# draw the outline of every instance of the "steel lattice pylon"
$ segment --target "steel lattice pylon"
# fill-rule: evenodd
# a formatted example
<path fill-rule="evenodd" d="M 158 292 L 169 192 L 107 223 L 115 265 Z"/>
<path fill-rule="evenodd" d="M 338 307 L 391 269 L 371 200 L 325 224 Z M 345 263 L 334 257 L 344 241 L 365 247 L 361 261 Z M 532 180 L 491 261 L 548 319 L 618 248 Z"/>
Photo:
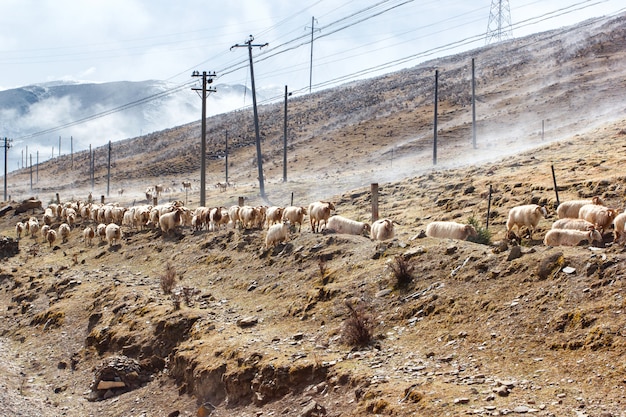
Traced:
<path fill-rule="evenodd" d="M 486 44 L 493 42 L 500 42 L 500 41 L 512 38 L 511 19 L 509 1 L 507 0 L 492 0 L 486 36 Z"/>

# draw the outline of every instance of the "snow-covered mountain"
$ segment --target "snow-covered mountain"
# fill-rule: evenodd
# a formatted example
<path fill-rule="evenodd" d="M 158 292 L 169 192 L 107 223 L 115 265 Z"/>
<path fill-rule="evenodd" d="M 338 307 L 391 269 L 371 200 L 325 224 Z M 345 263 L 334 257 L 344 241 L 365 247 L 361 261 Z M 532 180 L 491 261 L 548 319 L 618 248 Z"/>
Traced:
<path fill-rule="evenodd" d="M 134 137 L 196 121 L 201 118 L 201 97 L 187 84 L 183 86 L 163 81 L 150 80 L 141 82 L 81 83 L 61 81 L 44 83 L 0 91 L 0 136 L 13 138 L 13 148 L 9 153 L 8 171 L 28 164 L 28 156 L 32 155 L 34 164 L 38 153 L 39 162 L 59 154 L 59 143 L 61 154 L 87 149 L 91 145 L 96 147 L 111 141 Z M 240 85 L 210 85 L 218 91 L 209 95 L 207 102 L 207 116 L 226 112 L 251 105 L 251 93 L 247 87 Z M 271 99 L 272 92 L 258 92 L 258 100 Z"/>

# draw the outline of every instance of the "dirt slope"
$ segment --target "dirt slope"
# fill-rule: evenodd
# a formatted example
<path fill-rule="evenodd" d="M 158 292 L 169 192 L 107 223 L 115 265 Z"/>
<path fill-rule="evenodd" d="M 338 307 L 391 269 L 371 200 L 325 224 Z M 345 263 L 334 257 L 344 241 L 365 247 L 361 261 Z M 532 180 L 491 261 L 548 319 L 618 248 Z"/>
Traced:
<path fill-rule="evenodd" d="M 331 198 L 339 215 L 370 221 L 370 182 L 380 182 L 380 215 L 396 220 L 396 238 L 379 244 L 365 237 L 312 233 L 307 225 L 274 251 L 263 250 L 264 230 L 179 231 L 165 237 L 156 229 L 125 230 L 123 243 L 110 247 L 102 241 L 87 247 L 79 231 L 89 222 L 82 219 L 66 243 L 42 244 L 40 236 L 21 238 L 18 255 L 1 259 L 0 270 L 0 360 L 4 363 L 0 415 L 82 416 L 201 415 L 223 416 L 502 415 L 512 412 L 549 416 L 623 416 L 626 402 L 626 320 L 624 314 L 624 248 L 612 243 L 612 230 L 608 230 L 600 247 L 549 248 L 540 241 L 554 219 L 556 198 L 551 171 L 554 166 L 560 201 L 601 195 L 608 206 L 624 208 L 626 179 L 620 170 L 626 157 L 626 119 L 618 116 L 624 84 L 619 67 L 623 17 L 555 35 L 519 40 L 520 54 L 511 53 L 508 69 L 488 75 L 493 92 L 485 95 L 478 150 L 468 145 L 467 97 L 450 86 L 442 108 L 442 158 L 434 168 L 426 135 L 433 112 L 424 98 L 391 100 L 399 90 L 384 90 L 385 79 L 380 79 L 375 92 L 358 85 L 306 102 L 296 154 L 290 161 L 290 182 L 281 183 L 282 166 L 267 157 L 268 196 L 273 203 L 306 205 L 315 198 Z M 145 187 L 159 182 L 173 185 L 163 199 L 187 201 L 188 207 L 197 207 L 197 188 L 187 195 L 173 184 L 198 173 L 183 167 L 189 160 L 175 154 L 161 166 L 151 155 L 129 153 L 115 165 L 115 174 L 125 191 L 107 198 L 125 205 L 142 202 Z M 87 198 L 88 180 L 61 160 L 41 168 L 38 194 L 47 204 L 58 191 L 64 201 Z M 490 186 L 492 191 L 489 222 L 493 245 L 423 238 L 420 233 L 431 220 L 486 221 Z M 505 225 L 509 207 L 531 203 L 545 204 L 552 213 L 540 223 L 533 240 L 522 238 L 521 248 L 505 238 Z M 251 161 L 248 170 L 232 169 L 237 188 L 207 190 L 208 206 L 230 206 L 242 196 L 251 204 L 261 203 Z M 93 402 L 92 380 L 106 371 L 102 364 L 120 355 L 130 359 L 114 361 L 132 391 Z M 372 342 L 359 348 L 345 343 L 343 329 L 350 315 L 346 302 L 364 310 L 374 325 Z M 413 269 L 413 281 L 400 289 L 390 268 L 401 254 Z M 159 285 L 168 263 L 174 268 L 181 307 Z M 421 73 L 408 71 L 390 76 L 388 86 L 420 86 Z M 547 83 L 528 68 L 512 70 L 528 61 L 545 62 L 557 81 Z M 548 120 L 551 143 L 535 129 L 516 130 L 531 112 L 534 120 Z M 14 224 L 32 213 L 0 217 L 0 235 L 15 237 Z M 18 195 L 29 196 L 23 172 L 9 177 Z M 468 56 L 455 56 L 437 63 L 451 69 Z M 220 177 L 223 161 L 208 168 L 213 179 Z M 181 131 L 162 132 L 162 139 L 186 135 Z M 589 43 L 568 42 L 574 32 Z M 327 112 L 331 102 L 335 109 L 352 108 L 352 112 Z M 252 148 L 241 145 L 239 160 Z M 95 194 L 104 194 L 101 176 Z M 178 167 L 173 172 L 159 170 L 160 166 Z"/>

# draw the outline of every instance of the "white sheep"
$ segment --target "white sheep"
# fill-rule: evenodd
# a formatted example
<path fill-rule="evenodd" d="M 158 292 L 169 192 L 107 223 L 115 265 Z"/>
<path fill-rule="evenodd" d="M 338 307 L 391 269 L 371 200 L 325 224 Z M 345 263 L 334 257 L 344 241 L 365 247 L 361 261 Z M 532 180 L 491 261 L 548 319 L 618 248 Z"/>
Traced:
<path fill-rule="evenodd" d="M 111 223 L 106 226 L 105 231 L 106 239 L 110 247 L 116 244 L 119 244 L 122 237 L 121 229 L 120 226 L 114 223 Z"/>
<path fill-rule="evenodd" d="M 369 223 L 356 221 L 339 215 L 334 215 L 329 218 L 326 227 L 327 230 L 332 230 L 340 234 L 363 235 L 368 236 L 371 230 Z"/>
<path fill-rule="evenodd" d="M 17 240 L 19 240 L 26 227 L 26 225 L 22 222 L 17 222 L 15 228 Z"/>
<path fill-rule="evenodd" d="M 69 224 L 65 223 L 63 223 L 59 226 L 57 234 L 61 237 L 62 241 L 62 243 L 66 243 L 68 241 L 70 234 L 70 229 L 71 231 Z"/>
<path fill-rule="evenodd" d="M 279 243 L 287 240 L 289 236 L 289 221 L 284 223 L 278 223 L 270 226 L 267 232 L 265 240 L 265 248 L 268 249 L 275 246 Z"/>
<path fill-rule="evenodd" d="M 281 222 L 283 217 L 284 207 L 272 206 L 266 209 L 266 224 L 268 228 L 272 225 Z"/>
<path fill-rule="evenodd" d="M 604 205 L 604 204 L 601 198 L 596 196 L 589 200 L 572 200 L 563 202 L 559 204 L 556 211 L 559 219 L 566 218 L 579 218 L 579 209 L 583 206 L 589 204 L 600 205 Z"/>
<path fill-rule="evenodd" d="M 298 232 L 300 232 L 302 224 L 304 220 L 304 216 L 308 213 L 307 208 L 303 207 L 293 206 L 287 206 L 283 211 L 283 221 L 288 221 L 294 226 L 298 223 Z"/>
<path fill-rule="evenodd" d="M 158 221 L 160 227 L 163 234 L 168 234 L 170 230 L 175 230 L 175 228 L 181 224 L 181 211 L 177 209 L 173 210 L 173 211 L 160 215 Z"/>
<path fill-rule="evenodd" d="M 544 207 L 534 204 L 525 205 L 514 207 L 509 211 L 507 223 L 507 235 L 512 231 L 514 227 L 517 227 L 519 235 L 521 232 L 521 227 L 523 226 L 527 227 L 529 234 L 529 238 L 532 239 L 532 234 L 537 226 L 541 218 L 547 216 L 547 211 Z"/>
<path fill-rule="evenodd" d="M 43 223 L 46 225 L 51 225 L 55 218 L 56 218 L 56 214 L 50 206 L 48 206 L 45 210 L 43 216 Z"/>
<path fill-rule="evenodd" d="M 211 231 L 215 231 L 218 229 L 222 219 L 222 209 L 219 207 L 215 207 L 210 209 L 209 213 L 208 222 L 208 230 Z"/>
<path fill-rule="evenodd" d="M 451 221 L 435 221 L 428 224 L 426 230 L 426 235 L 430 237 L 448 239 L 465 240 L 469 237 L 474 237 L 478 236 L 476 229 L 471 224 L 463 224 Z"/>
<path fill-rule="evenodd" d="M 39 223 L 36 217 L 31 217 L 28 221 L 27 226 L 28 230 L 31 235 L 31 237 L 35 237 L 35 236 L 39 230 Z"/>
<path fill-rule="evenodd" d="M 324 222 L 324 227 L 327 227 L 327 222 L 330 216 L 331 210 L 335 210 L 334 204 L 330 202 L 321 201 L 317 201 L 310 204 L 308 208 L 311 230 L 316 233 L 320 230 L 322 221 Z"/>
<path fill-rule="evenodd" d="M 594 224 L 587 221 L 583 219 L 571 218 L 563 218 L 556 221 L 552 224 L 552 229 L 565 229 L 574 230 L 587 231 L 594 230 L 595 228 Z"/>
<path fill-rule="evenodd" d="M 588 204 L 581 207 L 579 211 L 579 218 L 583 219 L 594 224 L 595 228 L 599 230 L 603 234 L 604 232 L 613 222 L 618 213 L 617 210 L 594 204 Z"/>
<path fill-rule="evenodd" d="M 91 226 L 87 226 L 83 231 L 83 234 L 84 240 L 87 246 L 91 246 L 92 244 L 92 240 L 95 236 L 95 232 L 93 228 Z"/>
<path fill-rule="evenodd" d="M 103 223 L 99 223 L 101 224 L 98 224 L 96 230 L 96 234 L 99 238 L 101 242 L 105 240 L 106 236 L 106 229 L 107 225 Z"/>
<path fill-rule="evenodd" d="M 230 222 L 231 223 L 233 224 L 233 228 L 236 229 L 238 223 L 241 224 L 241 222 L 239 214 L 240 210 L 240 206 L 236 205 L 232 205 L 228 210 Z"/>
<path fill-rule="evenodd" d="M 263 223 L 263 213 L 259 207 L 243 206 L 239 210 L 238 215 L 244 229 L 253 228 Z"/>
<path fill-rule="evenodd" d="M 386 218 L 384 219 L 379 219 L 372 223 L 371 228 L 370 236 L 372 240 L 382 240 L 380 241 L 391 239 L 394 237 L 394 225 L 392 220 Z"/>
<path fill-rule="evenodd" d="M 544 244 L 547 246 L 578 246 L 581 242 L 586 241 L 590 244 L 595 241 L 602 242 L 602 235 L 597 230 L 585 231 L 566 229 L 551 229 L 546 234 L 544 238 Z"/>
<path fill-rule="evenodd" d="M 52 247 L 57 237 L 57 234 L 55 230 L 51 229 L 49 229 L 46 235 L 46 239 L 49 244 L 50 247 Z"/>
<path fill-rule="evenodd" d="M 47 242 L 47 234 L 50 229 L 51 229 L 50 225 L 46 224 L 42 225 L 40 231 L 42 238 L 43 242 Z"/>
<path fill-rule="evenodd" d="M 625 234 L 624 233 L 626 222 L 626 213 L 619 213 L 613 221 L 614 229 L 614 242 L 621 243 L 624 239 Z"/>

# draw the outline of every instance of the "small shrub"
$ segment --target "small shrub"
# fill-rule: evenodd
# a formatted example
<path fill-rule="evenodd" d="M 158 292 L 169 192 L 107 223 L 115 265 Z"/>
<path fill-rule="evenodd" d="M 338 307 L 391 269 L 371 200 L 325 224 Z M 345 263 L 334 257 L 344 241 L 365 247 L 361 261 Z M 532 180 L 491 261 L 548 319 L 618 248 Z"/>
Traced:
<path fill-rule="evenodd" d="M 390 264 L 390 267 L 396 280 L 395 284 L 396 288 L 405 288 L 411 283 L 413 279 L 413 275 L 414 267 L 404 256 L 400 255 L 396 255 L 393 260 Z"/>
<path fill-rule="evenodd" d="M 318 260 L 318 264 L 320 273 L 322 280 L 325 276 L 327 271 L 327 267 L 326 260 L 324 256 L 319 256 Z"/>
<path fill-rule="evenodd" d="M 342 330 L 342 340 L 347 344 L 353 347 L 360 347 L 367 346 L 372 341 L 374 324 L 372 318 L 366 311 L 365 307 L 361 305 L 355 307 L 348 301 L 346 301 L 346 305 L 349 311 L 349 318 L 344 323 Z"/>
<path fill-rule="evenodd" d="M 189 307 L 193 306 L 194 302 L 193 299 L 194 293 L 195 295 L 197 291 L 196 288 L 192 287 L 183 287 L 182 290 L 182 296 L 185 303 L 185 305 L 189 306 Z"/>
<path fill-rule="evenodd" d="M 472 225 L 476 230 L 479 236 L 473 237 L 469 237 L 467 241 L 488 245 L 492 245 L 491 236 L 491 232 L 487 228 L 480 225 L 478 220 L 474 217 L 470 217 L 468 220 L 468 224 Z"/>
<path fill-rule="evenodd" d="M 165 294 L 170 294 L 172 291 L 176 283 L 176 272 L 174 267 L 168 262 L 166 265 L 164 274 L 160 277 L 160 284 L 162 289 Z"/>

